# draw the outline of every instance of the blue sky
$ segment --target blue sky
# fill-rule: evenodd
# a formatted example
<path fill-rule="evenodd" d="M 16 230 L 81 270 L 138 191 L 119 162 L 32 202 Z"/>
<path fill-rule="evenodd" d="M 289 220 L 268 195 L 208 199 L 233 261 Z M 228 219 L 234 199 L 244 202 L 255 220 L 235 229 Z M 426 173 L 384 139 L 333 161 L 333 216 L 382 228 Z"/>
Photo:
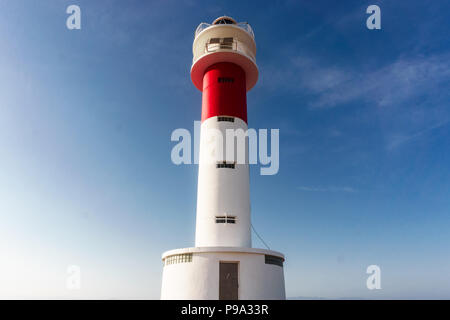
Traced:
<path fill-rule="evenodd" d="M 248 115 L 250 128 L 280 128 L 280 172 L 274 176 L 260 176 L 258 165 L 251 168 L 252 224 L 272 249 L 284 252 L 287 297 L 450 298 L 450 98 L 449 2 L 445 1 L 275 1 L 264 3 L 253 1 L 8 1 L 0 4 L 0 298 L 159 298 L 162 268 L 161 252 L 194 244 L 197 173 L 196 165 L 175 166 L 170 160 L 171 132 L 177 128 L 193 129 L 193 120 L 200 120 L 201 94 L 190 82 L 191 47 L 196 26 L 224 14 L 250 23 L 256 35 L 260 80 L 248 96 Z M 365 8 L 374 3 L 381 7 L 382 30 L 367 30 Z M 72 3 L 81 6 L 82 30 L 66 29 L 66 7 Z M 79 265 L 82 273 L 82 290 L 66 290 L 67 266 Z M 381 290 L 366 289 L 366 267 L 372 264 L 381 266 Z M 255 236 L 253 246 L 264 247 Z"/>

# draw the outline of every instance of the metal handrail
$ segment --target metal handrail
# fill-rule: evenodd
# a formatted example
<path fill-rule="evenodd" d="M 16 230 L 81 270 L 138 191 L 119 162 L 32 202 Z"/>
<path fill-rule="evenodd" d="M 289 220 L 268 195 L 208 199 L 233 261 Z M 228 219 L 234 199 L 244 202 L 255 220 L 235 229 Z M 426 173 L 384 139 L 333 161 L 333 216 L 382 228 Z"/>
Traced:
<path fill-rule="evenodd" d="M 245 30 L 248 34 L 250 34 L 253 39 L 255 38 L 254 32 L 253 31 L 250 25 L 246 22 L 240 22 L 236 24 L 233 25 Z M 203 23 L 200 23 L 195 32 L 195 36 L 196 38 L 198 34 L 204 30 L 214 25 L 207 23 Z"/>

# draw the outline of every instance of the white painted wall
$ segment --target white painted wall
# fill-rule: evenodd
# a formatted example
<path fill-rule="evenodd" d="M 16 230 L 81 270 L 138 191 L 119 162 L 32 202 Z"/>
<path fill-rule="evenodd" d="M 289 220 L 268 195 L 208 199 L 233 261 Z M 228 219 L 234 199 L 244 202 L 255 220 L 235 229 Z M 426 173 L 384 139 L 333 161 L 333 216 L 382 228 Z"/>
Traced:
<path fill-rule="evenodd" d="M 225 168 L 216 168 L 216 161 L 214 155 L 216 144 L 212 130 L 217 130 L 222 133 L 224 145 L 226 140 L 226 129 L 238 129 L 247 130 L 247 124 L 242 120 L 236 117 L 234 122 L 218 122 L 216 117 L 211 117 L 203 122 L 201 128 L 199 167 L 197 201 L 196 232 L 195 245 L 199 247 L 208 246 L 226 246 L 251 247 L 251 236 L 249 186 L 249 171 L 248 164 L 237 164 L 235 169 Z M 215 217 L 224 215 L 236 216 L 236 224 L 215 223 Z M 244 150 L 246 160 L 248 157 L 248 146 Z M 219 161 L 226 160 L 226 151 Z"/>
<path fill-rule="evenodd" d="M 161 299 L 170 299 L 179 300 L 183 299 L 216 300 L 219 298 L 219 261 L 234 262 L 239 262 L 238 274 L 239 278 L 239 291 L 238 296 L 240 300 L 246 300 L 250 299 L 261 300 L 267 300 L 271 299 L 276 300 L 285 299 L 284 273 L 282 267 L 270 264 L 265 264 L 264 253 L 280 256 L 279 253 L 267 250 L 260 250 L 254 249 L 229 252 L 216 252 L 214 248 L 185 248 L 187 249 L 175 250 L 179 252 L 190 252 L 190 249 L 197 249 L 193 254 L 192 262 L 174 264 L 165 266 L 163 272 Z"/>

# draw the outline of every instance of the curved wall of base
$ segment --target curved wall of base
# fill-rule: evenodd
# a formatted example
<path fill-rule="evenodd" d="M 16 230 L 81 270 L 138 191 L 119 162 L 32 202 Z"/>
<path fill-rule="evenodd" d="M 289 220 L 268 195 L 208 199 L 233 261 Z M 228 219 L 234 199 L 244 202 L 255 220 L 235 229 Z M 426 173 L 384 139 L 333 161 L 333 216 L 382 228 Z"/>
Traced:
<path fill-rule="evenodd" d="M 285 288 L 283 267 L 276 263 L 284 260 L 284 256 L 278 252 L 263 249 L 228 247 L 196 247 L 168 251 L 163 254 L 164 267 L 162 281 L 161 299 L 178 300 L 182 299 L 205 300 L 218 300 L 219 296 L 221 276 L 220 271 L 220 263 L 226 263 L 237 264 L 237 277 L 238 281 L 237 296 L 238 300 L 276 300 L 285 299 Z"/>

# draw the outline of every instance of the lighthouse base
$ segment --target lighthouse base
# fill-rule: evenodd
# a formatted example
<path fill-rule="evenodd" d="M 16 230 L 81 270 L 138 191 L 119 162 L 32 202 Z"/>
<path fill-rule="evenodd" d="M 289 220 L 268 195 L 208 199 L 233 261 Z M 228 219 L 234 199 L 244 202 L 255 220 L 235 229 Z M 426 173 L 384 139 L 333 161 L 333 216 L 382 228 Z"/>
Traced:
<path fill-rule="evenodd" d="M 243 300 L 276 300 L 285 299 L 285 289 L 283 265 L 284 257 L 281 253 L 275 251 L 262 249 L 234 247 L 194 247 L 173 250 L 165 252 L 162 256 L 164 263 L 162 282 L 161 299 L 188 300 L 217 300 L 221 299 L 228 300 L 236 299 Z"/>

